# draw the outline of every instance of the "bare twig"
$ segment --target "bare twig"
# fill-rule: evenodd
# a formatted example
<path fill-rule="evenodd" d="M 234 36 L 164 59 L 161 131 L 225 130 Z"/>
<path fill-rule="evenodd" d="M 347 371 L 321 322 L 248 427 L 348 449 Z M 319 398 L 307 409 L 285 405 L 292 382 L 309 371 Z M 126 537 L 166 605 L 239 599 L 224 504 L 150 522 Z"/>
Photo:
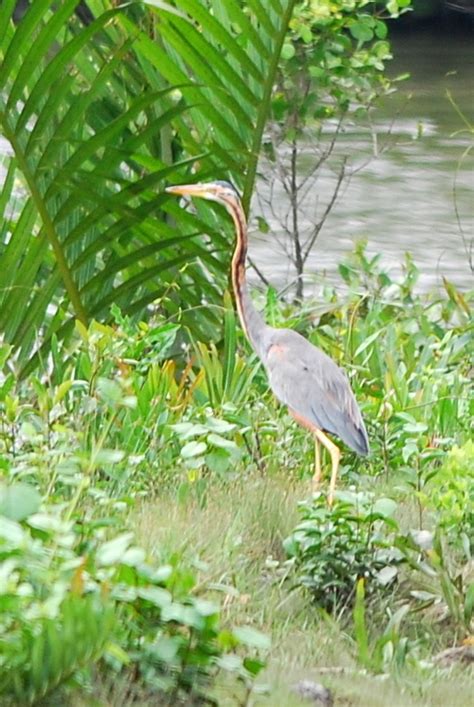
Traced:
<path fill-rule="evenodd" d="M 303 264 L 305 263 L 311 251 L 328 216 L 332 209 L 337 198 L 346 173 L 346 169 L 347 157 L 344 157 L 339 173 L 336 185 L 330 200 L 321 218 L 314 228 L 312 234 L 309 239 L 305 242 L 304 247 Z"/>
<path fill-rule="evenodd" d="M 266 287 L 270 287 L 270 283 L 252 259 L 248 256 L 247 259 L 249 264 Z"/>

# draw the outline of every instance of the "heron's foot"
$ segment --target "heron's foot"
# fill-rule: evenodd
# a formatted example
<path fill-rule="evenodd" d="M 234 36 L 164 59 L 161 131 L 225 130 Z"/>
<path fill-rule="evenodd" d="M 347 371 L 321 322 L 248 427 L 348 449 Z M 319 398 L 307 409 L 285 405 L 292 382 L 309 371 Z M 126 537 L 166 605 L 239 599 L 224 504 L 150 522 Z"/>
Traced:
<path fill-rule="evenodd" d="M 311 486 L 311 496 L 314 503 L 321 498 L 326 498 L 326 502 L 330 509 L 332 508 L 335 499 L 334 495 L 334 491 L 329 490 L 327 493 L 322 489 L 320 483 L 315 483 L 313 478 Z"/>
<path fill-rule="evenodd" d="M 316 475 L 312 477 L 311 484 L 311 489 L 313 494 L 319 493 L 320 489 L 320 481 L 319 474 L 317 477 Z"/>

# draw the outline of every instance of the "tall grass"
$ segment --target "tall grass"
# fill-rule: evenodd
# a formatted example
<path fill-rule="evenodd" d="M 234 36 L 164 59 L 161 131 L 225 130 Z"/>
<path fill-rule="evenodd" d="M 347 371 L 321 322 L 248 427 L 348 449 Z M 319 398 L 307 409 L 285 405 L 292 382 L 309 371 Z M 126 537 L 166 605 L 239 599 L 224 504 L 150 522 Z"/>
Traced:
<path fill-rule="evenodd" d="M 158 318 L 147 324 L 136 322 L 114 309 L 114 325 L 77 325 L 76 337 L 67 345 L 55 342 L 39 374 L 20 381 L 11 360 L 0 383 L 0 542 L 4 619 L 1 631 L 3 700 L 33 702 L 44 696 L 86 701 L 93 695 L 103 702 L 151 704 L 203 699 L 233 704 L 300 704 L 290 685 L 304 676 L 326 682 L 339 698 L 366 705 L 443 705 L 468 705 L 470 682 L 459 672 L 450 677 L 436 668 L 435 653 L 467 639 L 472 631 L 474 596 L 472 568 L 473 449 L 470 434 L 472 407 L 469 348 L 472 344 L 471 295 L 458 293 L 450 283 L 442 295 L 423 295 L 416 292 L 416 268 L 407 260 L 405 275 L 396 282 L 359 248 L 341 270 L 347 288 L 340 299 L 330 287 L 325 290 L 317 323 L 311 305 L 296 311 L 269 295 L 266 314 L 275 324 L 291 324 L 345 365 L 367 422 L 373 452 L 363 461 L 345 449 L 336 504 L 329 512 L 323 491 L 316 499 L 309 495 L 314 453 L 311 439 L 271 397 L 264 374 L 238 331 L 229 301 L 225 303 L 222 332 L 213 343 L 189 341 L 180 322 Z M 104 629 L 85 654 L 71 627 L 68 596 L 74 597 L 74 623 L 79 631 L 99 609 L 104 618 Z M 52 660 L 41 674 L 38 668 L 46 645 Z M 3 344 L 2 361 L 8 361 L 9 347 Z M 270 693 L 257 696 L 266 682 Z"/>

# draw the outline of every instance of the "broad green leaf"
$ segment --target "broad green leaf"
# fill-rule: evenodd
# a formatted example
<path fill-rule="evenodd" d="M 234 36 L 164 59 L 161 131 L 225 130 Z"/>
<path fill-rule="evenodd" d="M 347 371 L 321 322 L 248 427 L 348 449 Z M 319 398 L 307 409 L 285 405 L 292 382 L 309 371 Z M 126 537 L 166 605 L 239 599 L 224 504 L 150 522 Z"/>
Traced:
<path fill-rule="evenodd" d="M 172 597 L 170 592 L 162 588 L 158 587 L 145 587 L 137 589 L 137 595 L 141 598 L 146 600 L 158 607 L 162 608 L 171 604 L 172 602 Z"/>
<path fill-rule="evenodd" d="M 385 517 L 392 517 L 394 513 L 397 508 L 397 503 L 392 499 L 383 497 L 376 500 L 376 501 L 372 509 L 373 512 L 381 515 Z"/>
<path fill-rule="evenodd" d="M 18 482 L 10 486 L 4 485 L 0 486 L 0 514 L 9 519 L 15 521 L 20 521 L 37 512 L 41 503 L 41 497 L 35 488 L 27 484 Z"/>
<path fill-rule="evenodd" d="M 241 626 L 233 630 L 233 634 L 239 642 L 245 645 L 254 647 L 260 650 L 269 650 L 271 646 L 271 640 L 267 635 L 250 626 Z"/>
<path fill-rule="evenodd" d="M 133 533 L 128 532 L 122 534 L 99 547 L 96 556 L 96 561 L 98 565 L 108 566 L 118 564 L 122 559 L 129 547 L 133 539 Z"/>
<path fill-rule="evenodd" d="M 77 2 L 67 0 L 52 12 L 51 0 L 35 0 L 19 24 L 11 21 L 15 3 L 9 0 L 0 5 L 0 17 L 8 32 L 0 39 L 0 129 L 12 152 L 0 208 L 4 212 L 13 197 L 19 206 L 3 227 L 2 262 L 8 266 L 0 269 L 0 328 L 6 342 L 11 344 L 24 374 L 47 357 L 53 340 L 71 335 L 76 318 L 85 325 L 95 316 L 108 321 L 112 304 L 117 303 L 125 314 L 142 314 L 150 303 L 173 290 L 175 312 L 186 299 L 181 321 L 199 338 L 207 338 L 218 320 L 215 311 L 200 306 L 203 293 L 210 302 L 220 301 L 226 282 L 229 230 L 222 231 L 220 214 L 201 204 L 195 215 L 179 208 L 162 190 L 171 181 L 182 181 L 198 169 L 201 180 L 224 176 L 243 186 L 243 204 L 248 210 L 265 122 L 270 108 L 274 80 L 294 0 L 251 0 L 245 10 L 234 0 L 223 5 L 211 0 L 156 2 L 151 5 L 125 4 L 119 7 L 110 0 L 93 4 L 94 20 L 87 25 L 78 25 L 73 16 Z M 234 381 L 231 345 L 227 351 L 226 388 Z M 202 239 L 203 234 L 212 235 L 212 247 Z M 13 191 L 20 180 L 22 187 L 17 196 Z M 199 317 L 186 313 L 199 307 Z"/>
<path fill-rule="evenodd" d="M 14 546 L 19 545 L 23 542 L 26 535 L 22 527 L 19 523 L 9 519 L 4 516 L 0 516 L 0 538 L 9 544 Z"/>
<path fill-rule="evenodd" d="M 181 450 L 181 455 L 184 459 L 188 459 L 193 457 L 197 457 L 201 455 L 206 451 L 207 447 L 206 443 L 201 441 L 202 442 L 191 441 L 184 446 Z"/>
<path fill-rule="evenodd" d="M 228 440 L 221 436 L 212 432 L 207 438 L 208 443 L 216 447 L 231 451 L 238 449 L 236 443 L 232 440 Z"/>

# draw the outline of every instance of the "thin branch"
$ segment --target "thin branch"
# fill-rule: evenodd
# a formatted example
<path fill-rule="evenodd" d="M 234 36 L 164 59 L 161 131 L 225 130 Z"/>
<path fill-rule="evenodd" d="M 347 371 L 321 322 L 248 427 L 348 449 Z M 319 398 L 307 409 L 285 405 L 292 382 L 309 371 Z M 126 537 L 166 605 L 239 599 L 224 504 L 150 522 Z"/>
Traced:
<path fill-rule="evenodd" d="M 266 287 L 272 286 L 271 285 L 271 284 L 267 278 L 266 278 L 253 260 L 248 256 L 247 255 L 247 259 L 249 264 Z"/>
<path fill-rule="evenodd" d="M 331 198 L 320 220 L 313 230 L 313 234 L 305 244 L 305 248 L 303 256 L 303 263 L 305 263 L 316 241 L 323 226 L 337 199 L 341 186 L 346 175 L 346 171 L 347 155 L 343 160 L 336 185 Z"/>
<path fill-rule="evenodd" d="M 320 153 L 320 156 L 313 167 L 310 171 L 301 181 L 298 188 L 303 188 L 306 183 L 319 169 L 324 162 L 328 160 L 332 153 L 335 147 L 337 139 L 340 133 L 343 121 L 344 115 L 341 115 L 334 133 L 330 143 L 328 147 Z M 317 151 L 317 148 L 314 149 Z"/>

